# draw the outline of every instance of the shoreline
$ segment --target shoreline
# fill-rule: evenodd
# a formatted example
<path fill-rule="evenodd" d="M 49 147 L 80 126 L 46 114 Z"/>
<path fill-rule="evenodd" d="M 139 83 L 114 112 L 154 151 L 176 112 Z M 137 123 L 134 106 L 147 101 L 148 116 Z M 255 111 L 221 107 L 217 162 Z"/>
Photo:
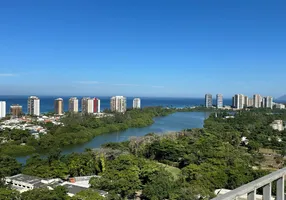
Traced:
<path fill-rule="evenodd" d="M 189 117 L 191 123 L 188 121 L 183 123 L 187 123 L 190 125 L 182 125 L 180 118 L 176 123 L 178 128 L 174 129 L 168 127 L 169 122 L 174 121 L 171 116 L 175 114 L 181 115 L 181 118 L 185 119 L 185 116 L 182 116 L 178 111 L 167 116 L 161 117 L 157 117 L 153 118 L 153 122 L 151 125 L 144 127 L 132 127 L 122 131 L 113 132 L 99 135 L 95 137 L 90 141 L 82 144 L 79 144 L 68 146 L 72 148 L 68 148 L 67 146 L 61 149 L 62 154 L 69 154 L 75 152 L 83 152 L 84 149 L 91 148 L 91 149 L 95 148 L 99 148 L 103 144 L 111 142 L 120 142 L 128 140 L 131 137 L 141 137 L 151 132 L 157 132 L 153 131 L 145 130 L 155 125 L 152 130 L 160 128 L 164 131 L 158 130 L 158 134 L 162 135 L 168 132 L 180 131 L 184 129 L 193 128 L 203 128 L 204 121 L 208 115 L 201 114 L 207 112 L 197 112 L 197 114 L 194 112 L 186 112 Z M 33 154 L 28 155 L 18 156 L 13 156 L 21 163 L 25 163 L 26 159 Z M 47 154 L 41 153 L 39 154 L 44 156 Z M 160 121 L 165 121 L 162 125 Z M 163 128 L 167 126 L 167 130 L 163 130 L 166 128 Z"/>

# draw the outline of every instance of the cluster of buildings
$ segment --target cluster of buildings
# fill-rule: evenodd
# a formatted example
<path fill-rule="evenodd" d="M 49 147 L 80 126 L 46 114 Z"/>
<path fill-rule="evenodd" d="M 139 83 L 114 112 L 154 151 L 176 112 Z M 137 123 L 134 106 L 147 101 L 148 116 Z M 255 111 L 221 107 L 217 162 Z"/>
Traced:
<path fill-rule="evenodd" d="M 98 98 L 85 97 L 81 99 L 81 112 L 86 114 L 99 113 L 101 112 L 101 108 L 100 99 Z M 120 112 L 124 113 L 127 108 L 127 102 L 126 97 L 122 96 L 113 96 L 110 100 L 110 107 L 111 111 L 116 112 Z M 36 96 L 30 96 L 28 99 L 27 110 L 27 114 L 34 116 L 40 116 L 40 99 Z M 54 111 L 56 115 L 64 115 L 64 101 L 61 97 L 54 100 Z M 68 101 L 68 112 L 79 112 L 79 101 L 77 97 L 71 97 Z M 23 110 L 21 105 L 16 104 L 10 106 L 10 112 L 11 116 L 15 118 L 19 117 L 23 114 Z M 6 101 L 0 101 L 0 119 L 6 117 Z M 141 102 L 140 98 L 133 98 L 133 109 L 141 109 Z"/>
<path fill-rule="evenodd" d="M 54 124 L 55 125 L 63 125 L 62 121 L 61 123 L 60 121 L 60 117 L 58 116 L 48 116 L 42 115 L 44 116 L 39 116 L 35 118 L 33 117 L 24 116 L 19 118 L 14 118 L 6 120 L 0 123 L 0 130 L 4 130 L 7 129 L 11 130 L 14 129 L 23 130 L 27 130 L 37 139 L 38 139 L 40 135 L 38 134 L 47 134 L 47 130 L 40 124 L 44 123 L 48 123 L 49 122 Z M 2 144 L 3 142 L 3 137 L 2 139 Z"/>
<path fill-rule="evenodd" d="M 241 109 L 250 107 L 257 108 L 268 108 L 272 109 L 275 104 L 275 106 L 276 108 L 281 109 L 285 109 L 285 105 L 284 104 L 274 103 L 273 101 L 273 97 L 269 96 L 263 97 L 262 96 L 258 94 L 254 94 L 252 98 L 249 98 L 248 96 L 241 94 L 235 94 L 232 98 L 232 108 Z M 209 108 L 212 107 L 213 107 L 213 101 L 212 94 L 206 94 L 205 97 L 205 107 Z M 224 107 L 223 100 L 223 95 L 221 94 L 217 94 L 216 97 L 216 107 L 218 108 L 222 108 Z"/>
<path fill-rule="evenodd" d="M 20 193 L 34 189 L 39 188 L 46 188 L 50 190 L 54 190 L 57 186 L 62 186 L 66 188 L 67 190 L 67 195 L 71 197 L 84 190 L 86 190 L 90 187 L 89 180 L 93 177 L 101 178 L 98 176 L 89 176 L 75 177 L 71 178 L 67 181 L 63 181 L 63 180 L 58 178 L 44 179 L 34 176 L 27 175 L 23 174 L 19 174 L 9 177 L 5 177 L 5 184 L 9 185 L 14 189 L 20 192 Z M 106 197 L 109 193 L 101 190 L 96 190 L 101 196 Z"/>

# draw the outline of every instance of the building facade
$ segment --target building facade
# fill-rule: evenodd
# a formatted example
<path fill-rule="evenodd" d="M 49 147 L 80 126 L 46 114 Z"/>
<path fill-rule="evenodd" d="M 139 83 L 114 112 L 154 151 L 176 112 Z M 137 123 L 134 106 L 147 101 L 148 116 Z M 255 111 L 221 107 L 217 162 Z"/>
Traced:
<path fill-rule="evenodd" d="M 213 103 L 212 96 L 211 94 L 206 94 L 205 97 L 205 107 L 208 108 L 212 107 Z"/>
<path fill-rule="evenodd" d="M 89 97 L 84 97 L 86 98 L 83 98 L 81 103 L 82 105 L 82 113 L 89 114 L 94 112 L 94 99 Z"/>
<path fill-rule="evenodd" d="M 123 113 L 126 112 L 127 104 L 126 106 L 127 101 L 126 103 L 126 97 L 122 96 L 115 96 L 111 98 L 110 103 L 110 107 L 111 111 L 115 112 L 119 112 Z"/>
<path fill-rule="evenodd" d="M 22 106 L 21 106 L 17 104 L 18 105 L 11 105 L 10 108 L 10 114 L 14 117 L 19 117 L 23 114 L 22 111 Z"/>
<path fill-rule="evenodd" d="M 273 107 L 273 97 L 269 96 L 265 97 L 264 98 L 264 104 L 265 106 L 263 107 L 268 108 L 272 109 Z"/>
<path fill-rule="evenodd" d="M 262 104 L 262 99 L 261 95 L 258 94 L 254 94 L 253 97 L 253 107 L 256 108 L 260 108 Z"/>
<path fill-rule="evenodd" d="M 248 96 L 244 96 L 244 106 L 245 108 L 249 107 L 249 100 Z"/>
<path fill-rule="evenodd" d="M 101 109 L 100 111 L 100 99 L 96 98 L 94 98 L 93 101 L 93 113 L 100 113 Z"/>
<path fill-rule="evenodd" d="M 69 100 L 69 104 L 68 108 L 69 112 L 73 112 L 76 113 L 80 110 L 78 110 L 79 105 L 78 100 L 76 97 L 71 97 Z"/>
<path fill-rule="evenodd" d="M 217 94 L 216 97 L 216 107 L 219 108 L 223 108 L 223 95 L 221 94 Z"/>
<path fill-rule="evenodd" d="M 233 98 L 233 105 L 234 103 L 233 107 L 239 109 L 243 109 L 245 105 L 245 98 L 243 94 L 236 94 Z"/>
<path fill-rule="evenodd" d="M 276 103 L 275 106 L 277 109 L 285 109 L 285 105 L 283 104 Z"/>
<path fill-rule="evenodd" d="M 6 102 L 4 101 L 0 101 L 0 119 L 6 117 Z"/>
<path fill-rule="evenodd" d="M 64 106 L 63 99 L 61 98 L 57 98 L 56 100 L 55 98 L 54 105 L 54 110 L 55 114 L 59 115 L 63 115 L 64 110 Z"/>
<path fill-rule="evenodd" d="M 253 98 L 249 98 L 248 101 L 248 107 L 253 107 Z"/>
<path fill-rule="evenodd" d="M 133 109 L 140 109 L 141 107 L 141 99 L 139 98 L 134 98 L 133 101 Z"/>
<path fill-rule="evenodd" d="M 38 97 L 34 96 L 30 96 L 28 99 L 28 114 L 30 115 L 39 116 L 40 114 L 40 99 Z"/>

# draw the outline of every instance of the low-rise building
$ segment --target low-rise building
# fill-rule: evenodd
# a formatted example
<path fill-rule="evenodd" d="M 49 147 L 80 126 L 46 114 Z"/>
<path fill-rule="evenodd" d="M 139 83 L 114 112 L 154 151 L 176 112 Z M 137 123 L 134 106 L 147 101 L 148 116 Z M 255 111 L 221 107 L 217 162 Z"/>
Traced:
<path fill-rule="evenodd" d="M 283 121 L 281 120 L 274 120 L 270 125 L 274 130 L 283 131 L 284 129 Z"/>
<path fill-rule="evenodd" d="M 275 105 L 277 109 L 285 109 L 285 105 L 283 104 L 276 103 Z"/>
<path fill-rule="evenodd" d="M 21 193 L 30 190 L 37 188 L 47 188 L 50 190 L 54 190 L 55 187 L 60 186 L 64 186 L 67 190 L 67 195 L 71 197 L 77 194 L 77 193 L 87 189 L 90 187 L 89 181 L 91 177 L 99 177 L 97 176 L 79 177 L 73 178 L 78 181 L 70 182 L 64 181 L 58 178 L 56 179 L 43 179 L 38 177 L 26 175 L 24 174 L 17 174 L 17 175 L 5 178 L 5 183 Z M 105 197 L 108 193 L 104 191 L 98 190 L 96 190 L 101 196 Z"/>

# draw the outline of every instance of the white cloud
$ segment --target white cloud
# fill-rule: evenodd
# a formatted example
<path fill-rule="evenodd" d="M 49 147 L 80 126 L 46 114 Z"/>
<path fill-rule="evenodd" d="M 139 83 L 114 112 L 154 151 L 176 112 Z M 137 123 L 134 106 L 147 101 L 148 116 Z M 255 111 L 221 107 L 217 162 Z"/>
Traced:
<path fill-rule="evenodd" d="M 1 74 L 0 72 L 0 77 L 10 77 L 18 75 L 16 74 L 7 73 L 3 73 Z"/>

